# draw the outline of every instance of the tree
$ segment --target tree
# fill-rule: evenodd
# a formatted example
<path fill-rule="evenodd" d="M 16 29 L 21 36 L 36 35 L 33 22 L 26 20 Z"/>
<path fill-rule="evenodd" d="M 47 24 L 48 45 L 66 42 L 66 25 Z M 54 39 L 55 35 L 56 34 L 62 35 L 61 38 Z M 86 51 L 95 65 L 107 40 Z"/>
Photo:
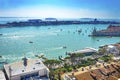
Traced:
<path fill-rule="evenodd" d="M 105 48 L 100 48 L 98 51 L 99 54 L 101 55 L 105 55 L 107 51 Z"/>
<path fill-rule="evenodd" d="M 55 66 L 61 64 L 62 61 L 56 59 L 52 59 L 50 60 L 46 60 L 45 59 L 44 64 L 50 68 L 55 68 Z"/>
<path fill-rule="evenodd" d="M 61 80 L 61 76 L 59 72 L 58 75 L 58 80 Z"/>

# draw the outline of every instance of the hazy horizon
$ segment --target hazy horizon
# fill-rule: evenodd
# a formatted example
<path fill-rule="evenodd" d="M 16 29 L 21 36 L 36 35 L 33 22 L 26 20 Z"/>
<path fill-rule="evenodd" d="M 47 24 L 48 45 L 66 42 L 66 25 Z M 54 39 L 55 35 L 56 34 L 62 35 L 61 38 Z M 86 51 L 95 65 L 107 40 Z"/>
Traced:
<path fill-rule="evenodd" d="M 119 10 L 120 6 L 120 1 L 118 0 L 98 0 L 100 1 L 94 0 L 61 0 L 63 1 L 59 0 L 0 0 L 0 17 L 31 17 L 38 17 L 45 18 L 49 17 L 60 18 L 100 18 L 115 19 L 119 19 L 120 17 L 120 12 Z"/>

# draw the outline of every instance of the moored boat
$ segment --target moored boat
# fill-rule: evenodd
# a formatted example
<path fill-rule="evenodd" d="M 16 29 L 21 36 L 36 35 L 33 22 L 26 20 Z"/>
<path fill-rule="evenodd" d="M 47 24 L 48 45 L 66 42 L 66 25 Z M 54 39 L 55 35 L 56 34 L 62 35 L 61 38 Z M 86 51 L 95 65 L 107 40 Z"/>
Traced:
<path fill-rule="evenodd" d="M 4 34 L 0 33 L 0 37 L 1 36 Z"/>
<path fill-rule="evenodd" d="M 68 47 L 64 46 L 63 45 L 63 49 L 66 49 Z"/>
<path fill-rule="evenodd" d="M 34 43 L 31 41 L 29 41 L 29 43 Z"/>

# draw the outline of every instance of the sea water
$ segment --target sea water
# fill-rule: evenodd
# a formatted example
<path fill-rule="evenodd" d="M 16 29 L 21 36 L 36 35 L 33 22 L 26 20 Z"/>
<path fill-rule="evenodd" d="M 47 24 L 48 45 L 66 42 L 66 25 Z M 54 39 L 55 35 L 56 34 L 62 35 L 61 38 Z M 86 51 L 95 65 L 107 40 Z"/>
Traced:
<path fill-rule="evenodd" d="M 3 61 L 7 60 L 8 63 L 13 62 L 21 60 L 24 56 L 27 56 L 29 58 L 35 58 L 35 55 L 41 55 L 41 54 L 50 59 L 55 59 L 59 57 L 57 56 L 61 56 L 65 57 L 67 55 L 64 53 L 69 52 L 82 49 L 88 47 L 98 48 L 99 46 L 107 44 L 112 44 L 116 43 L 120 41 L 120 37 L 110 37 L 112 38 L 104 37 L 90 37 L 87 35 L 91 34 L 92 31 L 95 26 L 97 29 L 98 30 L 105 29 L 110 25 L 108 24 L 77 24 L 75 25 L 63 25 L 45 26 L 37 26 L 16 27 L 4 28 L 0 28 L 0 33 L 1 33 L 4 35 L 0 36 L 0 56 L 2 56 L 2 58 L 0 60 Z M 78 30 L 82 30 L 81 33 L 78 33 Z M 65 46 L 66 46 L 66 48 L 62 48 Z"/>

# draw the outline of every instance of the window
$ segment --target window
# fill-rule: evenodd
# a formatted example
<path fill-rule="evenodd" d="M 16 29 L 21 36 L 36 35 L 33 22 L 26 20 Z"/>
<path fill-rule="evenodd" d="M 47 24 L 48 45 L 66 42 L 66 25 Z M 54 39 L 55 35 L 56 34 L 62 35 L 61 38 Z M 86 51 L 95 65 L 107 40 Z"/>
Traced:
<path fill-rule="evenodd" d="M 38 78 L 39 76 L 38 72 L 34 73 L 21 76 L 21 80 L 31 80 L 31 78 Z"/>

